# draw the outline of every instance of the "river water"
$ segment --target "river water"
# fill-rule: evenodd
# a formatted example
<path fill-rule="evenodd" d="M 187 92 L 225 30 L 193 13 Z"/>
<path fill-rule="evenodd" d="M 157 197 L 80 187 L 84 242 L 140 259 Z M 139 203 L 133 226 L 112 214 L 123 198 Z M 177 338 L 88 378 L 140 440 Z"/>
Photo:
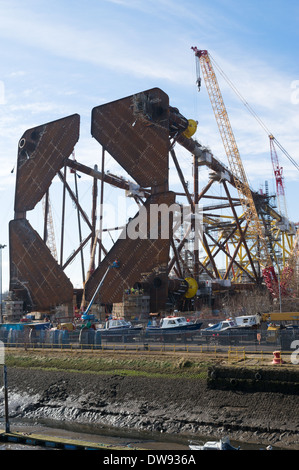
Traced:
<path fill-rule="evenodd" d="M 57 438 L 86 441 L 92 443 L 98 443 L 108 445 L 114 445 L 127 446 L 128 449 L 139 449 L 159 451 L 189 451 L 189 441 L 200 441 L 204 442 L 214 440 L 219 440 L 213 436 L 195 436 L 168 434 L 163 433 L 132 430 L 107 427 L 96 428 L 93 426 L 71 423 L 71 424 L 64 422 L 58 427 L 57 422 L 52 422 L 48 420 L 36 422 L 29 420 L 16 421 L 12 420 L 10 423 L 10 428 L 11 432 L 25 433 L 25 435 L 36 434 Z M 49 448 L 11 443 L 0 443 L 0 450 L 49 450 Z M 239 446 L 243 450 L 256 450 L 265 449 L 264 445 L 253 444 L 244 442 L 230 441 L 235 448 Z M 4 425 L 3 420 L 0 420 L 0 428 L 4 429 Z M 273 447 L 273 450 L 280 449 L 277 447 Z"/>

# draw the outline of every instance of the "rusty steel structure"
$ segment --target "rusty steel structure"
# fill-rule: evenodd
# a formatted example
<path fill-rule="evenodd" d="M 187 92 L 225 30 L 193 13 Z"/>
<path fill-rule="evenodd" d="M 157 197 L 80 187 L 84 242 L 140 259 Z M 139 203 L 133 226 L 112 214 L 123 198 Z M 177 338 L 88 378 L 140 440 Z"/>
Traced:
<path fill-rule="evenodd" d="M 244 289 L 263 285 L 263 279 L 259 262 L 259 242 L 257 234 L 249 226 L 236 190 L 236 179 L 225 165 L 188 133 L 190 121 L 181 114 L 178 109 L 170 106 L 168 95 L 157 87 L 93 108 L 91 116 L 91 135 L 102 148 L 101 169 L 85 165 L 74 159 L 74 149 L 79 139 L 80 118 L 77 114 L 27 130 L 19 140 L 15 197 L 15 215 L 9 226 L 10 256 L 10 287 L 15 299 L 24 301 L 24 310 L 51 311 L 60 304 L 73 304 L 75 288 L 65 271 L 75 258 L 81 258 L 82 278 L 81 298 L 75 303 L 91 299 L 105 272 L 116 258 L 120 269 L 110 271 L 101 287 L 100 302 L 109 305 L 122 301 L 124 290 L 138 286 L 149 294 L 151 311 L 156 312 L 174 308 L 179 304 L 196 309 L 198 299 L 206 294 L 199 290 L 209 282 L 226 289 Z M 268 196 L 251 190 L 260 221 L 266 229 L 268 245 L 277 268 L 282 270 L 292 252 L 295 227 L 276 211 Z M 106 229 L 102 213 L 97 213 L 104 203 L 104 184 L 120 189 L 136 201 L 138 212 L 122 227 L 118 227 L 120 235 L 111 248 L 104 247 L 103 236 Z M 49 190 L 55 177 L 62 183 L 62 193 L 59 253 L 56 258 L 47 244 L 49 236 Z M 66 200 L 67 194 L 75 207 L 78 217 L 78 245 L 70 249 L 65 242 Z M 78 194 L 78 178 L 80 174 L 89 176 L 93 183 L 90 218 L 82 206 Z M 41 236 L 31 225 L 27 216 L 44 199 L 44 227 Z M 191 156 L 193 168 L 193 188 L 188 185 L 178 157 L 178 147 Z M 106 152 L 126 171 L 127 178 L 111 174 L 105 167 Z M 181 193 L 170 188 L 169 169 L 173 164 L 182 187 Z M 153 230 L 152 207 L 166 208 L 166 220 L 158 216 Z M 198 173 L 204 167 L 208 172 L 207 181 L 199 181 Z M 216 196 L 210 190 L 219 185 L 223 188 L 222 196 Z M 68 172 L 73 172 L 75 180 L 75 190 L 68 182 Z M 190 278 L 196 281 L 197 289 L 190 296 Z M 88 269 L 83 254 L 88 248 Z M 81 227 L 83 223 L 88 233 L 83 237 Z M 188 216 L 186 221 L 182 215 L 186 207 Z"/>
<path fill-rule="evenodd" d="M 72 297 L 72 284 L 66 276 L 62 268 L 56 261 L 40 236 L 32 227 L 26 218 L 26 213 L 34 209 L 37 204 L 48 190 L 54 177 L 64 165 L 64 161 L 72 151 L 79 137 L 79 124 L 80 120 L 79 115 L 75 115 L 27 130 L 19 141 L 18 150 L 17 170 L 14 208 L 15 216 L 9 225 L 10 257 L 10 290 L 14 292 L 16 298 L 24 301 L 25 309 L 36 307 L 41 310 L 47 310 L 49 306 L 70 301 Z"/>

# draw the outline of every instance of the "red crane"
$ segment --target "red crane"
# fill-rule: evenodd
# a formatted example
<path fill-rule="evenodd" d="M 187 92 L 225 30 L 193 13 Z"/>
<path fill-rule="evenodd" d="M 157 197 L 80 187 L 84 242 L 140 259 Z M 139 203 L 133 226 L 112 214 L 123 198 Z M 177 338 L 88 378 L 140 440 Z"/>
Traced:
<path fill-rule="evenodd" d="M 278 157 L 274 143 L 275 140 L 273 135 L 269 135 L 270 141 L 270 149 L 273 168 L 276 184 L 276 190 L 279 212 L 287 218 L 287 210 L 285 196 L 285 191 L 283 171 L 283 167 L 280 166 Z M 281 206 L 283 202 L 283 207 Z"/>

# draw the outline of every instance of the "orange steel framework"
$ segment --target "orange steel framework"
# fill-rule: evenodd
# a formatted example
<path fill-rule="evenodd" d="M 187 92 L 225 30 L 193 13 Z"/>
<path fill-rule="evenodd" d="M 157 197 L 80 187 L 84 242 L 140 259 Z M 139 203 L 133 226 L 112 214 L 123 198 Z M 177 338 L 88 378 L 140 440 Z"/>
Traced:
<path fill-rule="evenodd" d="M 261 223 L 253 196 L 248 183 L 247 178 L 235 138 L 221 92 L 211 60 L 207 50 L 199 50 L 195 47 L 191 47 L 200 63 L 209 96 L 229 163 L 231 169 L 247 223 L 251 225 L 258 236 L 259 242 L 259 251 L 258 255 L 265 283 L 273 296 L 278 298 L 281 289 L 283 294 L 287 294 L 285 289 L 287 282 L 283 278 L 280 287 L 278 281 L 273 264 L 274 260 L 274 252 L 272 244 L 269 239 L 270 233 L 267 234 L 267 224 Z M 283 182 L 279 179 L 277 174 L 275 174 L 277 183 L 280 182 L 278 194 L 282 194 Z M 272 161 L 274 157 L 273 152 L 276 150 L 272 148 L 273 143 L 270 138 L 272 157 Z M 200 79 L 198 76 L 198 83 L 200 86 Z M 282 276 L 286 273 L 284 270 Z"/>

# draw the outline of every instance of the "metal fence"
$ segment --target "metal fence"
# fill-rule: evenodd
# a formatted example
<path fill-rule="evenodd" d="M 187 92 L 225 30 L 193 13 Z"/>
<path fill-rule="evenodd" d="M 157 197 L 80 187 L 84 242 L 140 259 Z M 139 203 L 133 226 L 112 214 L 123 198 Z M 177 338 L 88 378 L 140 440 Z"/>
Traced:
<path fill-rule="evenodd" d="M 286 329 L 254 329 L 250 330 L 234 329 L 219 333 L 215 332 L 201 332 L 201 340 L 209 344 L 213 344 L 227 346 L 244 346 L 251 349 L 263 349 L 266 347 L 274 347 L 285 350 L 290 350 L 294 341 L 299 340 L 299 328 L 288 328 Z"/>
<path fill-rule="evenodd" d="M 235 330 L 219 333 L 200 331 L 190 338 L 183 334 L 161 334 L 155 337 L 147 337 L 144 331 L 131 335 L 118 332 L 109 337 L 104 336 L 100 330 L 82 328 L 73 331 L 54 329 L 37 330 L 30 328 L 24 328 L 23 330 L 7 329 L 0 329 L 0 340 L 8 347 L 42 348 L 63 349 L 88 349 L 119 348 L 124 345 L 127 349 L 160 350 L 169 346 L 169 349 L 191 351 L 213 351 L 215 347 L 219 350 L 226 350 L 231 347 L 237 347 L 244 348 L 248 351 L 272 351 L 276 349 L 287 351 L 294 349 L 294 342 L 299 341 L 299 328 L 293 328 L 270 331 L 266 330 Z"/>

